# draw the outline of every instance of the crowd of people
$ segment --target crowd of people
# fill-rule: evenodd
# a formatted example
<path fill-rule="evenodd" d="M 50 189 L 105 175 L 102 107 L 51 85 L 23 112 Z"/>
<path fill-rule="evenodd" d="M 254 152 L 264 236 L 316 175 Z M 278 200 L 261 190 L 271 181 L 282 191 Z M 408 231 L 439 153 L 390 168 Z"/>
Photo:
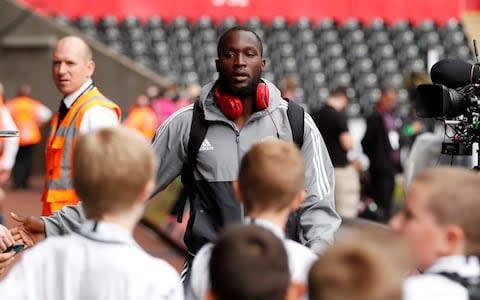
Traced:
<path fill-rule="evenodd" d="M 397 212 L 391 207 L 396 175 L 402 170 L 401 150 L 405 137 L 420 133 L 423 129 L 416 120 L 404 125 L 395 114 L 396 90 L 386 84 L 373 113 L 366 119 L 366 130 L 360 145 L 370 162 L 368 168 L 353 151 L 354 141 L 345 112 L 349 100 L 345 86 L 334 89 L 323 108 L 310 114 L 302 108 L 294 92 L 296 82 L 290 78 L 283 90 L 261 76 L 266 64 L 261 38 L 249 28 L 238 26 L 226 30 L 218 40 L 216 64 L 218 79 L 201 87 L 191 85 L 181 94 L 174 85 L 167 87 L 151 87 L 139 95 L 123 119 L 120 107 L 102 94 L 92 79 L 95 69 L 92 50 L 82 38 L 72 35 L 60 39 L 54 49 L 52 59 L 52 78 L 63 98 L 55 115 L 39 101 L 31 98 L 29 86 L 21 86 L 17 97 L 0 106 L 2 128 L 19 128 L 20 138 L 1 139 L 5 162 L 0 170 L 0 184 L 5 184 L 13 167 L 14 187 L 28 189 L 34 146 L 41 142 L 40 128 L 50 119 L 50 134 L 46 143 L 46 170 L 42 217 L 12 215 L 19 225 L 9 229 L 0 225 L 0 274 L 9 271 L 0 283 L 0 296 L 10 299 L 261 299 L 379 299 L 467 299 L 480 280 L 479 244 L 480 240 L 476 212 L 480 210 L 480 175 L 466 168 L 448 167 L 417 170 L 406 190 L 404 207 Z M 148 200 L 163 190 L 180 174 L 185 185 L 190 215 L 185 237 L 188 254 L 181 275 L 161 259 L 150 256 L 132 238 L 133 229 L 141 218 Z M 374 222 L 357 220 L 361 197 L 370 197 L 378 207 Z M 13 264 L 19 243 L 27 248 L 18 263 Z M 369 175 L 363 188 L 359 176 L 367 170 Z"/>

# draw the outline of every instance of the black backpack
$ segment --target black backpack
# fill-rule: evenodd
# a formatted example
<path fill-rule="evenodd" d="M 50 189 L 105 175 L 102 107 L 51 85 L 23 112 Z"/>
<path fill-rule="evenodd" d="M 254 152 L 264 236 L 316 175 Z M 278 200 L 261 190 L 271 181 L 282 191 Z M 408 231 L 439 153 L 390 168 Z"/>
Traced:
<path fill-rule="evenodd" d="M 465 278 L 460 276 L 458 273 L 444 272 L 436 273 L 436 274 L 441 275 L 464 286 L 468 291 L 469 299 L 472 300 L 480 300 L 480 277 Z"/>
<path fill-rule="evenodd" d="M 205 120 L 204 113 L 199 101 L 198 100 L 194 103 L 192 120 L 187 152 L 187 163 L 183 164 L 181 175 L 181 180 L 185 188 L 189 190 L 189 194 L 194 192 L 194 183 L 193 171 L 196 161 L 198 152 L 205 137 L 210 123 L 209 121 Z M 288 102 L 287 114 L 291 129 L 292 131 L 293 141 L 300 149 L 303 145 L 304 127 L 304 109 L 296 103 L 285 98 Z M 297 221 L 297 213 L 292 213 L 289 217 L 289 221 L 287 227 L 287 236 L 294 238 L 298 240 L 296 227 Z M 178 200 L 182 202 L 177 204 L 177 221 L 182 222 L 185 205 L 188 197 L 183 197 Z"/>

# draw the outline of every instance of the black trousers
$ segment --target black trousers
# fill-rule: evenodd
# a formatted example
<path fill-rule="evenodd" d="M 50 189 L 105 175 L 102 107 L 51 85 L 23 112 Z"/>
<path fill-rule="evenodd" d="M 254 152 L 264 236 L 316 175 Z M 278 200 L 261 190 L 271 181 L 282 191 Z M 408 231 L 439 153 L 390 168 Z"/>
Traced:
<path fill-rule="evenodd" d="M 375 174 L 371 174 L 370 191 L 370 195 L 375 201 L 379 208 L 380 214 L 380 221 L 388 221 L 391 216 L 392 210 L 392 199 L 395 182 L 395 175 L 383 173 L 384 174 Z"/>
<path fill-rule="evenodd" d="M 35 145 L 27 145 L 25 146 L 20 146 L 16 156 L 15 164 L 12 171 L 12 176 L 15 188 L 29 188 L 29 181 L 32 174 L 34 163 L 34 155 Z"/>

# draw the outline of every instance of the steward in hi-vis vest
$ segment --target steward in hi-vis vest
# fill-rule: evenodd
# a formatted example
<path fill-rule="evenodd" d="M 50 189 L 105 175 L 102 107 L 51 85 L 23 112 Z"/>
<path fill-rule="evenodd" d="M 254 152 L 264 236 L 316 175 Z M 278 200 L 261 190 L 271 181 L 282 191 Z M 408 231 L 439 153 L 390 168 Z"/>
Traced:
<path fill-rule="evenodd" d="M 71 108 L 57 127 L 59 113 L 54 114 L 51 124 L 51 133 L 46 148 L 46 164 L 45 189 L 42 196 L 43 208 L 42 215 L 49 215 L 67 205 L 74 205 L 78 203 L 78 197 L 74 190 L 72 181 L 73 149 L 77 138 L 80 134 L 80 126 L 85 112 L 89 109 L 95 106 L 101 106 L 109 108 L 115 111 L 119 120 L 121 116 L 121 110 L 116 104 L 106 98 L 99 92 L 97 88 L 93 87 L 75 100 Z"/>

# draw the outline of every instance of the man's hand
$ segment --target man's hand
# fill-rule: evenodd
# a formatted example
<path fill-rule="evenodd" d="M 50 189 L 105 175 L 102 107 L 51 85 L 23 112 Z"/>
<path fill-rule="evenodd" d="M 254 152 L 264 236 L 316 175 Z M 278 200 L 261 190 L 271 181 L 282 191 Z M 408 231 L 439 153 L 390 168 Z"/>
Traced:
<path fill-rule="evenodd" d="M 0 226 L 0 253 L 4 252 L 9 247 L 14 244 L 15 241 L 12 235 L 9 230 L 5 227 L 1 225 Z"/>
<path fill-rule="evenodd" d="M 4 169 L 0 169 L 0 184 L 4 184 L 7 183 L 10 177 L 10 170 Z"/>
<path fill-rule="evenodd" d="M 16 221 L 22 223 L 17 226 L 10 229 L 10 232 L 16 242 L 22 242 L 27 247 L 31 247 L 36 243 L 46 238 L 45 227 L 44 223 L 39 217 L 29 216 L 27 217 L 23 216 L 19 216 L 14 213 L 10 213 L 11 217 Z"/>

